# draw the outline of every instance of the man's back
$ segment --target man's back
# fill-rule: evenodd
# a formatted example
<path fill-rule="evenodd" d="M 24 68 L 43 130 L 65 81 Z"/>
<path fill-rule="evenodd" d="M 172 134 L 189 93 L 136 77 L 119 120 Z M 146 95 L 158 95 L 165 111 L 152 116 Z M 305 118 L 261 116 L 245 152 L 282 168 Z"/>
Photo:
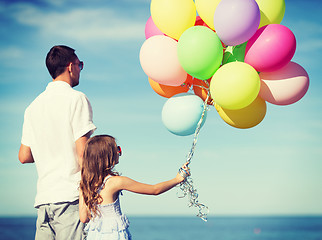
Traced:
<path fill-rule="evenodd" d="M 73 90 L 70 85 L 65 82 L 59 81 L 49 83 L 45 91 L 38 96 L 30 105 L 26 110 L 25 114 L 24 131 L 22 143 L 30 147 L 35 161 L 38 173 L 37 195 L 36 197 L 35 206 L 48 203 L 71 201 L 78 199 L 78 191 L 77 187 L 80 179 L 80 168 L 77 157 L 75 146 L 75 141 L 84 134 L 96 127 L 91 122 L 92 114 L 92 110 L 86 97 L 83 93 Z"/>
<path fill-rule="evenodd" d="M 36 240 L 50 239 L 63 240 L 67 239 L 74 240 L 84 239 L 83 230 L 84 226 L 79 219 L 78 189 L 80 178 L 80 167 L 85 143 L 96 128 L 92 120 L 92 107 L 84 94 L 71 89 L 79 84 L 80 74 L 84 66 L 72 48 L 62 45 L 58 45 L 51 48 L 46 57 L 46 66 L 53 81 L 49 83 L 45 91 L 38 96 L 29 106 L 25 112 L 22 137 L 18 156 L 20 163 L 36 163 L 38 175 L 37 192 L 35 203 L 37 209 Z"/>

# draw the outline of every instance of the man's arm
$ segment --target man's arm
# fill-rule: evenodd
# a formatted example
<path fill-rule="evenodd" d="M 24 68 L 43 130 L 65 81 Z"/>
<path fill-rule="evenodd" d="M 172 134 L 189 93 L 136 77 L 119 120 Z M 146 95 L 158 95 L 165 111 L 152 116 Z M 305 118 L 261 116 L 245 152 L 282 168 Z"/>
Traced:
<path fill-rule="evenodd" d="M 81 190 L 80 189 L 79 198 L 79 213 L 80 221 L 84 223 L 90 222 L 89 221 L 91 216 L 90 215 L 84 200 L 83 195 Z"/>
<path fill-rule="evenodd" d="M 76 140 L 76 150 L 78 158 L 79 164 L 81 167 L 82 165 L 83 154 L 85 146 L 85 145 L 87 141 L 90 137 L 90 132 L 88 133 Z"/>
<path fill-rule="evenodd" d="M 34 163 L 34 160 L 30 147 L 29 147 L 25 145 L 21 144 L 19 151 L 18 157 L 20 162 L 23 164 L 28 163 Z"/>

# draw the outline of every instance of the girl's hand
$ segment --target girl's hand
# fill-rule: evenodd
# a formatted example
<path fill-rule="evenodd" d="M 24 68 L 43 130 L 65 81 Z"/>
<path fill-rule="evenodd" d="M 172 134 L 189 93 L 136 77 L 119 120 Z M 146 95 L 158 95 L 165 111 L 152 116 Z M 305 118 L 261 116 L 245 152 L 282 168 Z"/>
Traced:
<path fill-rule="evenodd" d="M 179 172 L 178 172 L 176 177 L 179 181 L 179 183 L 183 181 L 189 176 L 190 176 L 190 168 L 186 165 L 190 164 L 187 162 L 186 163 L 182 165 L 182 166 L 179 170 Z"/>

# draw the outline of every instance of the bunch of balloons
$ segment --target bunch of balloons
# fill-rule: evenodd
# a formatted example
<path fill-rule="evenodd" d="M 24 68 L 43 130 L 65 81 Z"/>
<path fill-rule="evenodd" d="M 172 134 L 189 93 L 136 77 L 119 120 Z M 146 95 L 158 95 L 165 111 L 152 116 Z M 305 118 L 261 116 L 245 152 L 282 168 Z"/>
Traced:
<path fill-rule="evenodd" d="M 204 103 L 215 106 L 220 117 L 228 124 L 237 128 L 250 128 L 259 124 L 265 117 L 267 108 L 266 102 L 277 105 L 287 105 L 295 103 L 305 95 L 309 86 L 309 78 L 305 69 L 298 64 L 291 61 L 296 49 L 296 38 L 290 29 L 280 24 L 284 16 L 285 10 L 285 0 L 152 0 L 150 6 L 151 16 L 146 23 L 145 30 L 146 41 L 142 45 L 140 52 L 140 61 L 142 68 L 148 77 L 152 89 L 158 94 L 168 99 L 162 110 L 162 120 L 167 129 L 174 134 L 182 136 L 193 134 L 199 121 L 204 108 Z"/>

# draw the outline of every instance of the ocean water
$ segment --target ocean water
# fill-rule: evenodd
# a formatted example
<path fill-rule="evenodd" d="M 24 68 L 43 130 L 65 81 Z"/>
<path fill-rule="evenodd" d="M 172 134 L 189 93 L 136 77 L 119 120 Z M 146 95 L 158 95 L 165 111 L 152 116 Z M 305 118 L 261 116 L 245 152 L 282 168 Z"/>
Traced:
<path fill-rule="evenodd" d="M 130 230 L 134 240 L 251 240 L 255 239 L 264 240 L 322 240 L 322 217 L 209 217 L 208 222 L 204 222 L 196 217 L 133 217 L 129 216 L 130 222 Z M 28 240 L 34 239 L 36 217 L 12 217 L 8 218 L 0 217 L 0 240 Z"/>

